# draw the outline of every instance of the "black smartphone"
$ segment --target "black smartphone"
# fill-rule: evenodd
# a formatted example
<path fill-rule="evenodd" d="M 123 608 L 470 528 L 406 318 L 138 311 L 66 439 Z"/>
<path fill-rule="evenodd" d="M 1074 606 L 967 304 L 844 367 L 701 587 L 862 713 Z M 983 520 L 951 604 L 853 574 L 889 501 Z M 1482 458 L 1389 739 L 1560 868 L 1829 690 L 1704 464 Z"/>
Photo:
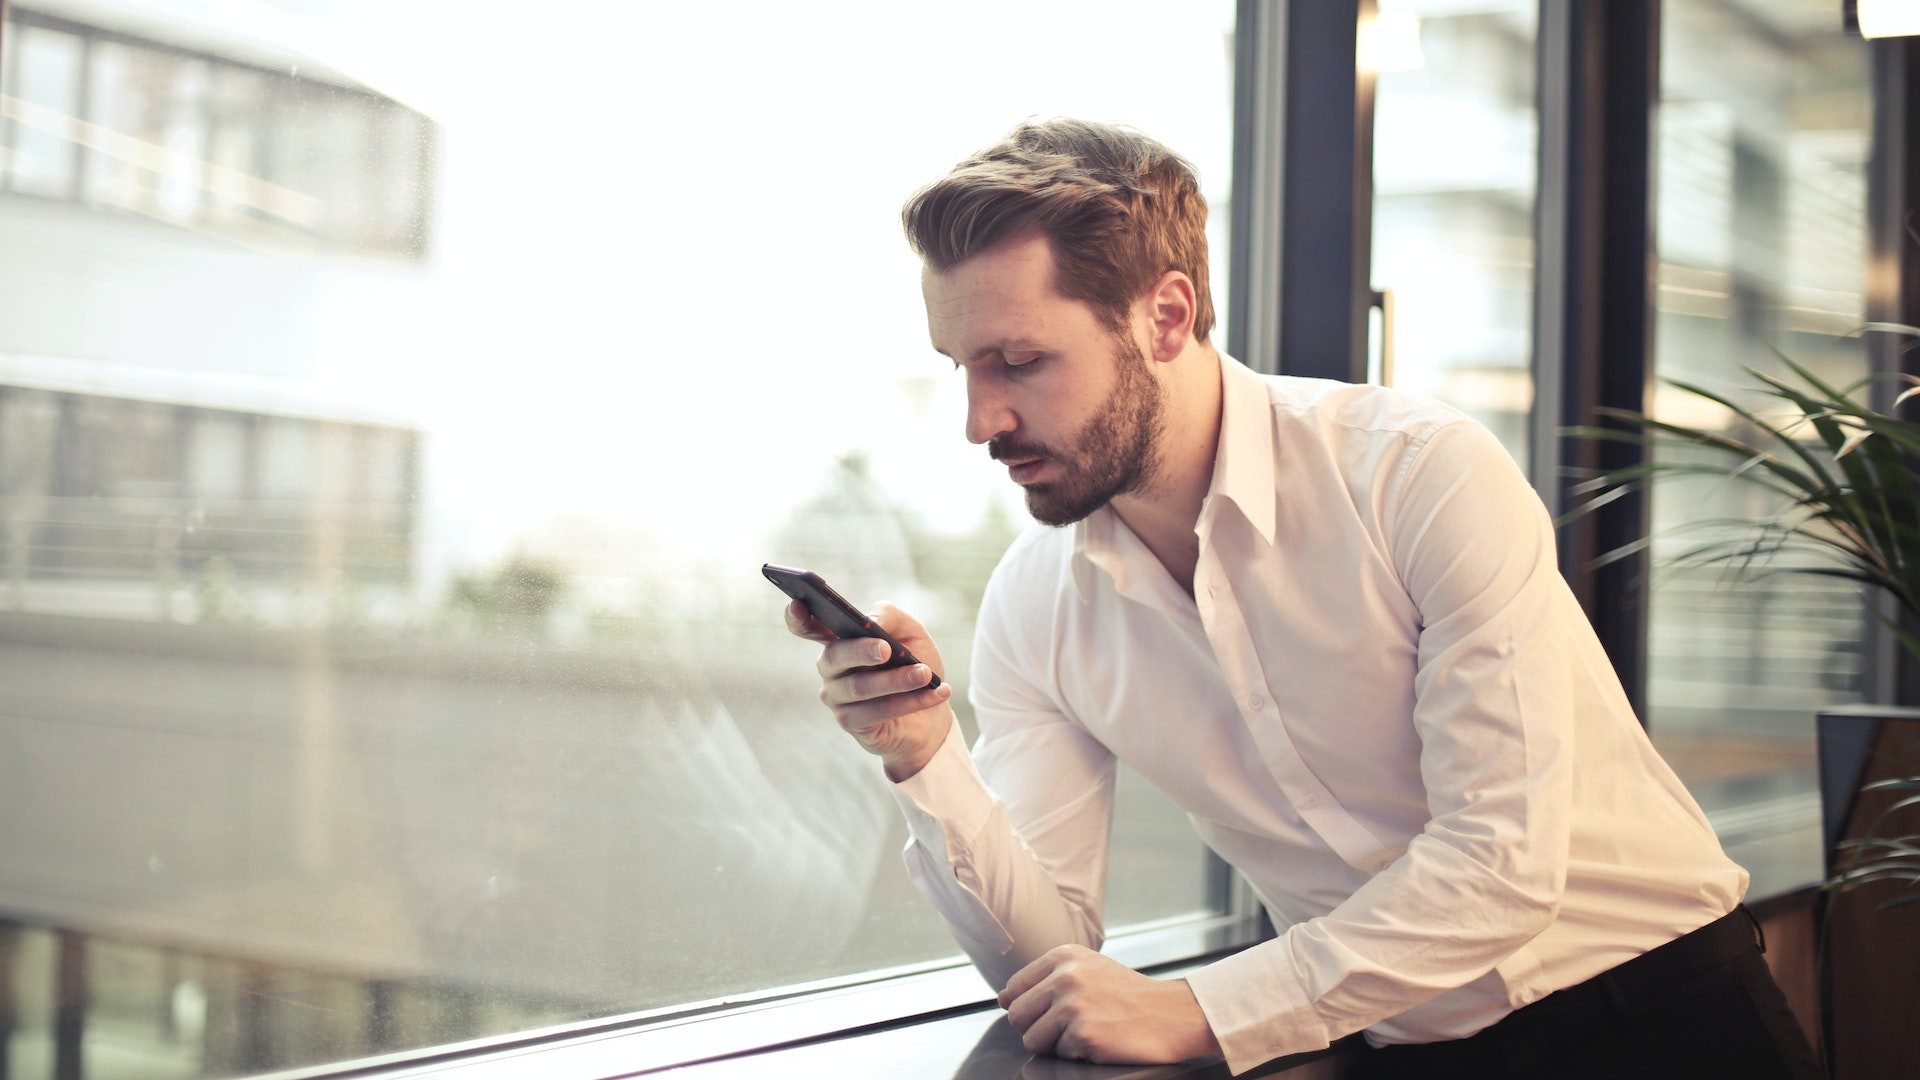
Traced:
<path fill-rule="evenodd" d="M 846 600 L 816 573 L 805 569 L 766 563 L 762 573 L 784 593 L 803 602 L 814 617 L 840 638 L 874 637 L 886 641 L 892 649 L 891 659 L 874 666 L 884 669 L 921 663 L 913 654 L 875 622 Z M 929 667 L 932 679 L 923 689 L 932 689 L 941 686 L 941 677 Z"/>

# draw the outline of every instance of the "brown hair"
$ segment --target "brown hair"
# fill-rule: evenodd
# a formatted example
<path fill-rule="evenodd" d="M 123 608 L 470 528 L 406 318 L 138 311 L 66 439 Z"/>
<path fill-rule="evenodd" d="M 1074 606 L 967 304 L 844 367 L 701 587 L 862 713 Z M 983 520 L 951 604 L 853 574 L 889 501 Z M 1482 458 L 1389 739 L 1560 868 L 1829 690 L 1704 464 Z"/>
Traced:
<path fill-rule="evenodd" d="M 1050 239 L 1055 263 L 1054 287 L 1062 296 L 1087 303 L 1109 331 L 1124 330 L 1133 300 L 1170 268 L 1192 279 L 1196 302 L 1193 336 L 1206 342 L 1215 318 L 1208 277 L 1205 203 L 1191 165 L 1161 144 L 1136 131 L 1109 124 L 1062 118 L 1021 124 L 999 142 L 961 161 L 944 177 L 914 193 L 902 209 L 902 221 L 910 247 L 938 274 L 1003 240 L 1037 230 Z"/>

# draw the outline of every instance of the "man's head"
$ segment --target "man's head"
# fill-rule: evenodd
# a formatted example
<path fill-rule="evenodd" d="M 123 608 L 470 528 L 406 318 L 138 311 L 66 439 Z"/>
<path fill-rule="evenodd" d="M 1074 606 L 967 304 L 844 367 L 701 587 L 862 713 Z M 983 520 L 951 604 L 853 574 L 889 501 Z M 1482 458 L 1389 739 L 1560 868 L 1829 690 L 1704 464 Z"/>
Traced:
<path fill-rule="evenodd" d="M 1034 518 L 1058 527 L 1079 520 L 1109 501 L 1151 483 L 1160 465 L 1160 440 L 1166 424 L 1167 390 L 1152 360 L 1167 360 L 1206 341 L 1214 319 L 1207 278 L 1206 209 L 1190 166 L 1160 144 L 1125 129 L 1073 120 L 1022 124 L 1004 140 L 958 164 L 947 176 L 916 193 L 902 211 L 908 241 L 924 261 L 923 287 L 934 346 L 967 370 L 969 397 L 967 436 L 1003 463 L 1042 458 L 1038 472 L 1022 479 Z"/>

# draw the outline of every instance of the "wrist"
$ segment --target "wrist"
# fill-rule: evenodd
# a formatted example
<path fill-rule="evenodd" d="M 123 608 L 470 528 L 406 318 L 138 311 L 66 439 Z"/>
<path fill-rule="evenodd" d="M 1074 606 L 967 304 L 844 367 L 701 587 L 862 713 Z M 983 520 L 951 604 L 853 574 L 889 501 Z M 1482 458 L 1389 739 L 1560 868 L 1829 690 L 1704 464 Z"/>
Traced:
<path fill-rule="evenodd" d="M 917 762 L 898 762 L 891 760 L 883 761 L 884 771 L 889 781 L 897 784 L 909 779 L 920 771 L 931 758 L 931 754 L 928 757 Z"/>
<path fill-rule="evenodd" d="M 929 744 L 904 757 L 883 759 L 884 772 L 892 783 L 899 783 L 914 776 L 929 763 L 943 745 L 952 725 L 957 722 L 950 709 L 945 710 L 947 725 L 940 728 L 940 735 Z"/>
<path fill-rule="evenodd" d="M 1187 1042 L 1188 1058 L 1206 1056 L 1224 1056 L 1223 1050 L 1211 1028 L 1210 1022 L 1185 978 L 1175 980 L 1183 995 L 1188 1015 L 1193 1019 L 1188 1030 L 1189 1038 Z"/>

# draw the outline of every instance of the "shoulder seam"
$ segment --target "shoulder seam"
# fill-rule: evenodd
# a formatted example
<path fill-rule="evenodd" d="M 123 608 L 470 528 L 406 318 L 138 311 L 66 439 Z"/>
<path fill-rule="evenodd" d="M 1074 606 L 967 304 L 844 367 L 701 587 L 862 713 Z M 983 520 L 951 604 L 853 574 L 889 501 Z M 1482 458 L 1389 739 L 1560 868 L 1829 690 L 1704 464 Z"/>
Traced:
<path fill-rule="evenodd" d="M 1404 480 L 1415 461 L 1419 459 L 1428 443 L 1440 432 L 1459 424 L 1472 422 L 1472 418 L 1467 416 L 1459 416 L 1434 425 L 1416 438 L 1403 457 L 1394 477 L 1395 499 L 1397 504 L 1404 491 Z"/>

